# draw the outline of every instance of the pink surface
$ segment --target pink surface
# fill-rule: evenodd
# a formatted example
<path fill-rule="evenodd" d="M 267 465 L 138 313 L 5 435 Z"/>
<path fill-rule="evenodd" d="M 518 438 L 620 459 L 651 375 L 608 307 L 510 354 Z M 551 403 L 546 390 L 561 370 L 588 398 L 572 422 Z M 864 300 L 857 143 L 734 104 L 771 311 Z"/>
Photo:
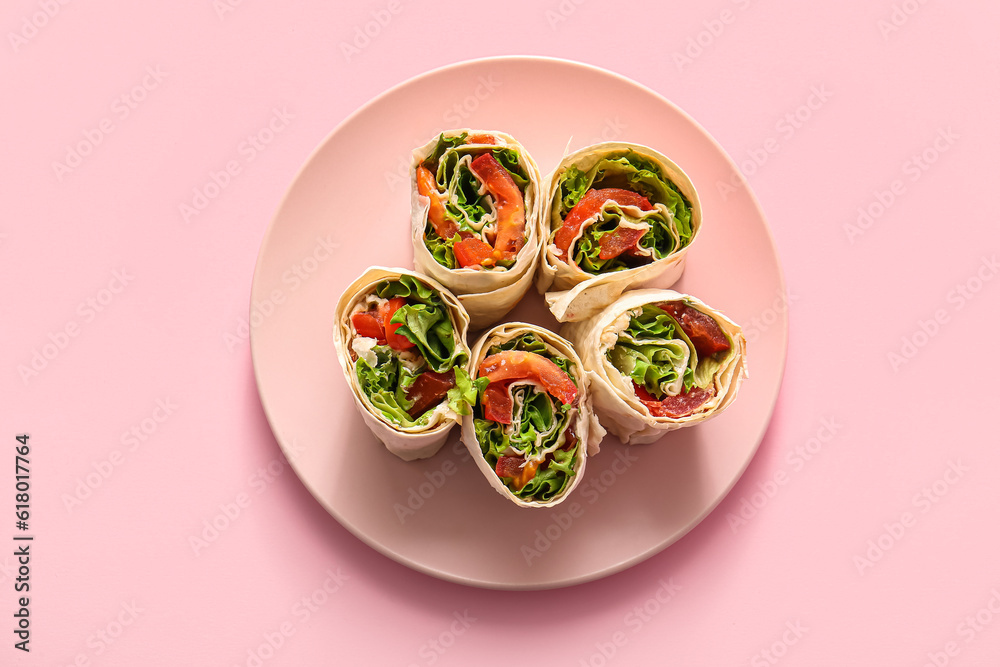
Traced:
<path fill-rule="evenodd" d="M 6 3 L 0 273 L 4 302 L 0 431 L 10 459 L 0 485 L 9 523 L 0 536 L 0 615 L 15 613 L 14 435 L 31 433 L 31 654 L 17 652 L 10 629 L 0 650 L 0 665 L 116 665 L 507 664 L 512 657 L 565 665 L 751 664 L 995 664 L 1000 657 L 1000 571 L 997 567 L 997 364 L 988 357 L 998 316 L 996 168 L 1000 10 L 987 3 L 882 2 L 829 5 L 742 1 L 629 8 L 595 2 L 507 3 L 502 15 L 464 3 L 297 3 L 291 8 L 228 0 L 179 7 L 19 0 Z M 558 56 L 605 67 L 648 85 L 693 116 L 742 167 L 772 226 L 790 293 L 788 364 L 776 412 L 755 459 L 719 508 L 679 542 L 634 568 L 592 583 L 555 591 L 510 593 L 469 588 L 419 574 L 376 553 L 332 519 L 289 470 L 262 414 L 246 337 L 251 275 L 265 229 L 302 163 L 333 128 L 368 99 L 415 74 L 459 60 L 512 53 Z M 552 88 L 570 115 L 588 91 Z M 773 315 L 764 311 L 745 325 L 764 335 Z M 460 106 L 443 122 L 472 120 L 473 108 Z"/>

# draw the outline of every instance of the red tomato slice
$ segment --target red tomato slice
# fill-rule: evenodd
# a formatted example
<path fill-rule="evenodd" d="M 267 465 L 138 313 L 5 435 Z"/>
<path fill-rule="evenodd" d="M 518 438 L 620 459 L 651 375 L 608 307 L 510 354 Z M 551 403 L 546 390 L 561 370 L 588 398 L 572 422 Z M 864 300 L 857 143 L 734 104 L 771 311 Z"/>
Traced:
<path fill-rule="evenodd" d="M 428 213 L 428 217 L 436 233 L 442 238 L 449 239 L 458 231 L 458 226 L 447 216 L 445 208 L 438 192 L 435 178 L 431 171 L 421 164 L 416 171 L 417 189 L 419 194 L 430 198 L 430 207 Z"/>
<path fill-rule="evenodd" d="M 506 424 L 512 423 L 512 399 L 510 395 L 508 382 L 496 382 L 488 385 L 483 394 L 482 402 L 484 419 L 497 423 Z"/>
<path fill-rule="evenodd" d="M 407 398 L 414 401 L 414 405 L 407 411 L 411 418 L 417 418 L 432 406 L 437 405 L 447 394 L 450 389 L 455 386 L 455 376 L 453 370 L 443 373 L 437 373 L 429 370 L 420 374 L 412 385 L 407 390 Z"/>
<path fill-rule="evenodd" d="M 465 142 L 468 144 L 486 144 L 497 145 L 496 137 L 486 134 L 479 134 L 475 135 L 470 135 Z"/>
<path fill-rule="evenodd" d="M 681 301 L 674 301 L 659 304 L 660 308 L 669 313 L 677 320 L 685 334 L 690 338 L 700 356 L 709 356 L 718 352 L 729 350 L 731 346 L 720 326 L 713 318 Z"/>
<path fill-rule="evenodd" d="M 374 312 L 369 311 L 367 312 L 359 312 L 352 315 L 351 320 L 355 330 L 359 336 L 377 339 L 381 343 L 385 343 L 385 336 L 383 327 L 380 320 Z"/>
<path fill-rule="evenodd" d="M 407 303 L 405 297 L 395 297 L 380 305 L 379 310 L 379 314 L 382 319 L 382 324 L 385 330 L 385 336 L 388 346 L 395 350 L 404 350 L 415 346 L 415 344 L 408 340 L 405 336 L 397 334 L 396 330 L 403 325 L 390 323 L 391 319 L 397 310 Z"/>
<path fill-rule="evenodd" d="M 581 199 L 568 214 L 554 236 L 554 243 L 557 247 L 557 255 L 564 260 L 568 257 L 570 245 L 581 228 L 582 224 L 600 210 L 607 201 L 612 200 L 623 206 L 629 205 L 638 207 L 643 210 L 652 210 L 653 208 L 648 199 L 632 191 L 616 188 L 608 188 L 596 190 L 592 189 L 586 192 Z"/>
<path fill-rule="evenodd" d="M 601 237 L 598 243 L 601 249 L 599 255 L 600 259 L 612 259 L 631 249 L 636 247 L 639 242 L 646 232 L 646 230 L 623 227 L 619 227 L 612 232 Z"/>
<path fill-rule="evenodd" d="M 554 396 L 564 404 L 571 404 L 577 398 L 577 388 L 567 374 L 552 361 L 536 353 L 520 351 L 504 351 L 489 356 L 480 364 L 479 373 L 480 377 L 488 377 L 491 383 L 499 381 L 529 378 L 540 382 L 547 392 Z"/>
<path fill-rule="evenodd" d="M 650 401 L 654 402 L 658 402 L 656 398 L 651 394 L 650 394 L 643 384 L 639 384 L 633 381 L 633 387 L 637 397 L 644 403 Z"/>
<path fill-rule="evenodd" d="M 474 266 L 489 266 L 495 264 L 494 250 L 491 246 L 480 239 L 475 237 L 470 237 L 462 240 L 454 244 L 454 250 L 456 259 L 458 263 L 462 268 L 466 268 Z"/>
<path fill-rule="evenodd" d="M 525 458 L 518 456 L 500 456 L 495 469 L 496 474 L 501 477 L 512 477 L 512 484 L 516 490 L 522 489 L 535 475 L 540 462 L 537 460 L 533 460 L 525 464 Z"/>
<path fill-rule="evenodd" d="M 673 396 L 666 396 L 661 400 L 656 400 L 644 387 L 633 382 L 633 386 L 637 396 L 648 409 L 653 416 L 676 418 L 689 414 L 702 405 L 714 396 L 714 386 L 707 389 L 694 387 L 689 391 Z"/>
<path fill-rule="evenodd" d="M 494 201 L 498 214 L 497 236 L 494 246 L 494 259 L 513 259 L 524 245 L 525 219 L 524 201 L 521 193 L 509 172 L 489 153 L 483 153 L 472 161 L 470 167 L 474 174 L 482 180 Z"/>

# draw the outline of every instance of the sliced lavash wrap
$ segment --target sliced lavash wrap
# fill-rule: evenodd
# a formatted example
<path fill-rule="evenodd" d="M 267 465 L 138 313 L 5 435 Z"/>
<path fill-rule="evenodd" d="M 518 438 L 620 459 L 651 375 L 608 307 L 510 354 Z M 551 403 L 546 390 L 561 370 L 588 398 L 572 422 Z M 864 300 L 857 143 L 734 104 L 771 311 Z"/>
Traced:
<path fill-rule="evenodd" d="M 469 410 L 475 399 L 475 389 L 468 375 L 469 351 L 467 342 L 468 316 L 456 297 L 437 281 L 413 271 L 375 266 L 369 268 L 343 292 L 336 307 L 333 338 L 344 374 L 365 423 L 390 452 L 406 461 L 433 456 L 445 442 L 449 431 Z M 386 340 L 389 336 L 384 330 L 382 340 L 372 331 L 367 336 L 356 329 L 368 316 L 381 317 L 379 308 L 394 299 L 403 298 L 407 304 L 392 313 L 392 335 L 416 344 L 407 350 L 394 350 Z M 436 375 L 419 379 L 427 370 L 444 375 L 452 371 L 455 384 L 442 399 L 419 414 L 410 415 L 406 411 L 420 406 L 421 396 L 415 392 Z M 433 395 L 429 389 L 442 384 L 431 382 L 423 396 Z"/>
<path fill-rule="evenodd" d="M 471 416 L 462 421 L 462 439 L 482 473 L 497 492 L 520 507 L 550 507 L 561 503 L 582 480 L 588 457 L 597 453 L 605 431 L 593 412 L 588 377 L 580 359 L 569 342 L 548 330 L 528 323 L 512 322 L 499 325 L 485 333 L 473 346 L 471 370 L 475 377 L 480 396 Z M 490 357 L 504 352 L 537 354 L 549 360 L 571 378 L 568 387 L 574 387 L 575 397 L 566 404 L 550 393 L 538 378 L 508 379 L 507 394 L 510 398 L 510 426 L 488 419 L 490 391 L 504 391 L 504 382 L 479 384 L 490 377 L 479 377 Z M 539 460 L 530 478 L 519 490 L 517 476 L 525 475 L 525 465 Z M 516 460 L 505 468 L 514 474 L 502 478 L 498 473 L 500 458 L 508 456 Z M 494 365 L 500 368 L 506 361 Z"/>
<path fill-rule="evenodd" d="M 469 314 L 471 330 L 478 330 L 498 321 L 517 304 L 532 284 L 537 265 L 540 239 L 542 180 L 538 166 L 521 144 L 505 132 L 465 129 L 446 130 L 413 152 L 411 170 L 411 231 L 415 268 L 440 282 L 457 295 Z M 489 189 L 471 168 L 472 160 L 489 152 L 511 177 L 522 195 L 524 220 L 523 246 L 504 257 L 493 257 L 490 265 L 460 266 L 454 252 L 455 240 L 464 241 L 469 235 L 490 246 L 495 242 L 500 212 Z M 462 237 L 444 239 L 436 233 L 431 219 L 432 203 L 430 196 L 420 193 L 418 170 L 422 165 L 432 172 L 437 193 L 449 221 L 455 224 Z"/>
<path fill-rule="evenodd" d="M 669 431 L 703 422 L 720 413 L 734 401 L 743 380 L 747 378 L 746 342 L 741 327 L 697 298 L 670 290 L 642 289 L 628 292 L 588 321 L 565 324 L 560 332 L 574 343 L 587 369 L 595 407 L 604 426 L 626 444 L 645 444 L 657 440 Z M 698 392 L 712 392 L 710 398 L 687 414 L 675 417 L 657 414 L 639 397 L 642 390 L 652 399 L 660 398 L 653 393 L 663 391 L 663 397 L 680 394 L 694 399 Z M 678 312 L 702 348 L 708 350 L 704 325 L 695 322 L 705 315 L 715 322 L 729 349 L 700 355 L 695 344 L 671 311 Z M 670 304 L 666 310 L 659 308 L 663 304 Z"/>
<path fill-rule="evenodd" d="M 625 291 L 656 279 L 659 286 L 668 288 L 682 275 L 688 250 L 699 233 L 702 217 L 700 198 L 690 178 L 672 161 L 652 148 L 633 143 L 605 142 L 583 148 L 565 157 L 546 179 L 542 216 L 543 250 L 537 285 L 553 315 L 561 322 L 577 321 L 593 316 Z M 645 210 L 645 204 L 620 204 L 612 198 L 604 202 L 595 213 L 583 216 L 584 221 L 578 232 L 560 235 L 559 230 L 567 216 L 591 190 L 611 189 L 628 190 L 645 198 L 653 210 Z M 618 229 L 646 230 L 633 250 L 609 259 L 600 259 L 602 240 L 608 242 Z M 561 237 L 571 239 L 567 253 L 563 253 L 555 242 Z"/>

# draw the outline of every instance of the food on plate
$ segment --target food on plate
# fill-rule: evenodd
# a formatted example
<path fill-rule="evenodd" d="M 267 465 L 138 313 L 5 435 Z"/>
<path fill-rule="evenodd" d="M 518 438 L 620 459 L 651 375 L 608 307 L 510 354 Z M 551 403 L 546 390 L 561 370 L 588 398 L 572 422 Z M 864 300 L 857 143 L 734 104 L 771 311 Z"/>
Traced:
<path fill-rule="evenodd" d="M 626 444 L 650 443 L 669 431 L 703 422 L 719 414 L 735 400 L 742 382 L 747 377 L 746 342 L 740 326 L 694 297 L 669 290 L 644 289 L 627 292 L 592 319 L 565 325 L 562 332 L 575 345 L 588 372 L 595 407 L 603 425 Z"/>
<path fill-rule="evenodd" d="M 580 149 L 564 158 L 546 181 L 546 193 L 542 206 L 542 258 L 538 286 L 554 316 L 561 322 L 576 321 L 591 317 L 625 291 L 656 278 L 659 285 L 669 287 L 682 275 L 687 252 L 701 228 L 701 204 L 691 180 L 675 163 L 653 149 L 636 144 L 607 142 Z"/>
<path fill-rule="evenodd" d="M 416 268 L 440 282 L 457 295 L 470 316 L 472 330 L 493 324 L 514 307 L 531 285 L 538 261 L 541 183 L 538 167 L 524 148 L 509 135 L 503 132 L 462 129 L 446 131 L 413 152 L 411 172 L 411 234 Z"/>
<path fill-rule="evenodd" d="M 334 341 L 345 377 L 352 390 L 357 407 L 368 426 L 392 453 L 407 461 L 434 455 L 444 443 L 448 432 L 470 409 L 476 398 L 476 388 L 468 372 L 470 353 L 466 339 L 469 319 L 456 297 L 434 280 L 415 272 L 397 268 L 371 267 L 344 291 L 337 305 L 334 326 Z"/>
<path fill-rule="evenodd" d="M 546 507 L 561 503 L 582 480 L 588 456 L 598 452 L 604 430 L 593 414 L 587 376 L 579 358 L 568 341 L 545 329 L 531 324 L 513 322 L 500 325 L 485 333 L 473 347 L 471 368 L 478 384 L 478 400 L 471 414 L 462 422 L 462 439 L 483 474 L 500 494 L 522 507 Z"/>

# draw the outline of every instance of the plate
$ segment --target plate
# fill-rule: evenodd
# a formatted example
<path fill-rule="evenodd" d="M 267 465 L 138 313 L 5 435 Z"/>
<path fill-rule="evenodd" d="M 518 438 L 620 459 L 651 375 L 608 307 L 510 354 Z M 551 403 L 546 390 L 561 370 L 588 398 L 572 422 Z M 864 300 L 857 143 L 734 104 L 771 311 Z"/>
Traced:
<path fill-rule="evenodd" d="M 658 94 L 626 78 L 598 68 L 569 61 L 534 57 L 503 57 L 464 62 L 426 73 L 388 90 L 356 111 L 327 137 L 297 175 L 264 237 L 254 273 L 251 300 L 251 350 L 260 399 L 275 437 L 302 482 L 329 513 L 369 546 L 413 569 L 454 582 L 498 589 L 543 589 L 577 584 L 618 572 L 663 550 L 699 523 L 724 497 L 746 468 L 764 434 L 778 394 L 786 355 L 787 325 L 784 283 L 770 231 L 755 198 L 722 148 L 696 122 Z M 551 171 L 564 153 L 601 140 L 623 140 L 652 146 L 679 164 L 694 181 L 703 202 L 704 228 L 689 252 L 686 273 L 674 289 L 693 294 L 741 324 L 747 332 L 749 377 L 730 409 L 705 425 L 673 432 L 652 445 L 625 447 L 609 435 L 572 496 L 554 509 L 519 509 L 496 493 L 481 475 L 453 429 L 449 441 L 433 459 L 407 463 L 390 454 L 370 433 L 356 409 L 332 344 L 333 311 L 341 291 L 370 265 L 410 267 L 408 170 L 411 150 L 452 126 L 506 131 L 520 141 L 537 161 L 543 175 Z M 559 329 L 533 289 L 508 318 Z"/>

